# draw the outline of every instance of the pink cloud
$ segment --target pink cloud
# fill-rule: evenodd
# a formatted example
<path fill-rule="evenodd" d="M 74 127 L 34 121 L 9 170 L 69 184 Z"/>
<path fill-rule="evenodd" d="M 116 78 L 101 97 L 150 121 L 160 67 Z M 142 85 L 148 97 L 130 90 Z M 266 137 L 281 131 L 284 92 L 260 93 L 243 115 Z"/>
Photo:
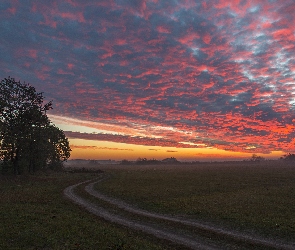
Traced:
<path fill-rule="evenodd" d="M 134 143 L 138 145 L 152 145 L 184 147 L 180 142 L 202 143 L 222 149 L 244 152 L 269 152 L 280 149 L 295 149 L 291 143 L 294 136 L 294 84 L 295 76 L 293 11 L 295 4 L 291 1 L 278 1 L 271 3 L 260 1 L 209 1 L 183 1 L 176 4 L 172 1 L 101 1 L 93 2 L 68 0 L 63 3 L 55 1 L 49 6 L 37 0 L 29 6 L 25 6 L 21 1 L 8 2 L 7 13 L 0 18 L 3 24 L 8 20 L 3 32 L 8 39 L 3 42 L 1 69 L 3 74 L 16 72 L 18 76 L 38 86 L 55 104 L 54 114 L 97 122 L 99 126 L 89 122 L 85 126 L 120 134 L 118 135 L 98 135 L 97 139 L 103 138 L 120 142 Z M 90 135 L 74 134 L 78 137 L 90 137 Z M 20 27 L 15 33 L 11 31 Z"/>

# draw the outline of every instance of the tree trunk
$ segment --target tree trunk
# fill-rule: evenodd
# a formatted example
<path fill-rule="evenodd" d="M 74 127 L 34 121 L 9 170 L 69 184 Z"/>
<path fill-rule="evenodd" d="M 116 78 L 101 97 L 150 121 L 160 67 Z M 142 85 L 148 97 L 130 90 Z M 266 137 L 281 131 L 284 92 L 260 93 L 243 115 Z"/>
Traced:
<path fill-rule="evenodd" d="M 15 175 L 19 175 L 20 174 L 19 163 L 19 149 L 16 149 L 15 156 L 12 162 L 13 162 L 14 172 Z"/>

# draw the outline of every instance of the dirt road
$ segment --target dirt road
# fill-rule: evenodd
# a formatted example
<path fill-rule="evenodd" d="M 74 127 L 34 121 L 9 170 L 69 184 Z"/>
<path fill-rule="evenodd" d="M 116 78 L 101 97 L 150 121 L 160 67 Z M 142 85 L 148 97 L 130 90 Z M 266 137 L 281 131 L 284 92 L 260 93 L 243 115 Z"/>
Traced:
<path fill-rule="evenodd" d="M 158 238 L 164 239 L 192 249 L 239 249 L 239 242 L 244 246 L 240 249 L 247 249 L 246 245 L 261 249 L 284 249 L 288 250 L 295 249 L 295 245 L 288 245 L 273 240 L 260 238 L 256 236 L 243 234 L 238 232 L 230 231 L 220 228 L 211 226 L 195 221 L 172 217 L 170 216 L 153 213 L 136 208 L 124 202 L 107 196 L 100 193 L 96 190 L 93 187 L 95 183 L 105 180 L 107 178 L 102 178 L 102 179 L 83 182 L 77 184 L 69 187 L 64 190 L 64 195 L 77 204 L 82 206 L 90 212 L 100 217 L 113 223 L 119 224 L 154 236 Z M 135 221 L 132 219 L 119 215 L 114 214 L 106 209 L 94 204 L 75 194 L 74 189 L 78 186 L 88 182 L 90 183 L 85 188 L 86 192 L 98 199 L 102 200 L 132 214 L 154 219 L 167 221 L 188 226 L 204 232 L 209 236 L 207 241 L 206 238 L 192 237 L 188 237 L 156 226 L 152 226 L 140 221 Z M 233 244 L 227 246 L 220 244 L 220 238 L 226 238 L 228 243 L 232 240 Z M 214 236 L 216 240 L 214 243 Z"/>

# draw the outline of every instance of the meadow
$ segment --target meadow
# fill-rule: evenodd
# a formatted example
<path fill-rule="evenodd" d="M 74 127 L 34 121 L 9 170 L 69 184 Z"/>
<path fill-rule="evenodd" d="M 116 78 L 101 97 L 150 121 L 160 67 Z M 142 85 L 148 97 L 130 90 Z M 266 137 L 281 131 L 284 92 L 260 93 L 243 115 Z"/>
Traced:
<path fill-rule="evenodd" d="M 125 201 L 136 207 L 154 212 L 173 215 L 196 220 L 225 228 L 255 233 L 270 238 L 279 238 L 285 241 L 295 242 L 295 166 L 281 161 L 267 161 L 259 163 L 246 162 L 232 163 L 208 163 L 168 165 L 102 165 L 94 167 L 103 170 L 110 178 L 95 185 L 96 189 L 108 195 Z M 50 173 L 17 177 L 0 176 L 0 212 L 1 216 L 0 237 L 0 249 L 182 249 L 177 246 L 133 230 L 107 222 L 94 216 L 65 198 L 62 191 L 67 187 L 82 181 L 92 179 L 102 175 L 98 173 Z M 96 200 L 85 193 L 82 186 L 75 191 L 91 201 Z"/>
<path fill-rule="evenodd" d="M 1 216 L 0 231 L 0 249 L 103 249 L 152 249 L 159 250 L 168 249 L 153 239 L 134 231 L 108 223 L 87 212 L 64 197 L 63 191 L 67 186 L 72 185 L 81 181 L 95 178 L 98 174 L 84 173 L 39 173 L 39 175 L 14 177 L 0 176 L 0 212 Z"/>
<path fill-rule="evenodd" d="M 228 163 L 205 163 L 193 165 L 153 166 L 133 166 L 122 168 L 113 167 L 107 170 L 112 176 L 109 180 L 97 184 L 96 188 L 106 194 L 127 201 L 137 207 L 159 213 L 175 215 L 207 222 L 224 227 L 257 233 L 270 238 L 280 238 L 295 241 L 295 165 L 281 161 L 266 161 L 256 163 L 250 162 Z"/>

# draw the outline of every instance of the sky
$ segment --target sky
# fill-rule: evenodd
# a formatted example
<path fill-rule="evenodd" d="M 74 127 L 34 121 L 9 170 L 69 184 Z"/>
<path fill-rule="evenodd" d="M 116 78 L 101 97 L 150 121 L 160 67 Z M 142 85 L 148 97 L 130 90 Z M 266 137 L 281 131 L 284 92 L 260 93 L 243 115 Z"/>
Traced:
<path fill-rule="evenodd" d="M 225 160 L 250 158 L 254 154 L 269 158 L 278 158 L 287 153 L 295 153 L 295 3 L 291 0 L 104 0 L 95 1 L 74 0 L 0 0 L 0 78 L 11 77 L 34 86 L 38 92 L 44 92 L 47 101 L 53 100 L 53 110 L 48 114 L 52 122 L 62 129 L 69 139 L 72 150 L 71 159 L 95 159 L 134 160 L 139 157 L 161 159 L 173 156 L 180 160 Z"/>

